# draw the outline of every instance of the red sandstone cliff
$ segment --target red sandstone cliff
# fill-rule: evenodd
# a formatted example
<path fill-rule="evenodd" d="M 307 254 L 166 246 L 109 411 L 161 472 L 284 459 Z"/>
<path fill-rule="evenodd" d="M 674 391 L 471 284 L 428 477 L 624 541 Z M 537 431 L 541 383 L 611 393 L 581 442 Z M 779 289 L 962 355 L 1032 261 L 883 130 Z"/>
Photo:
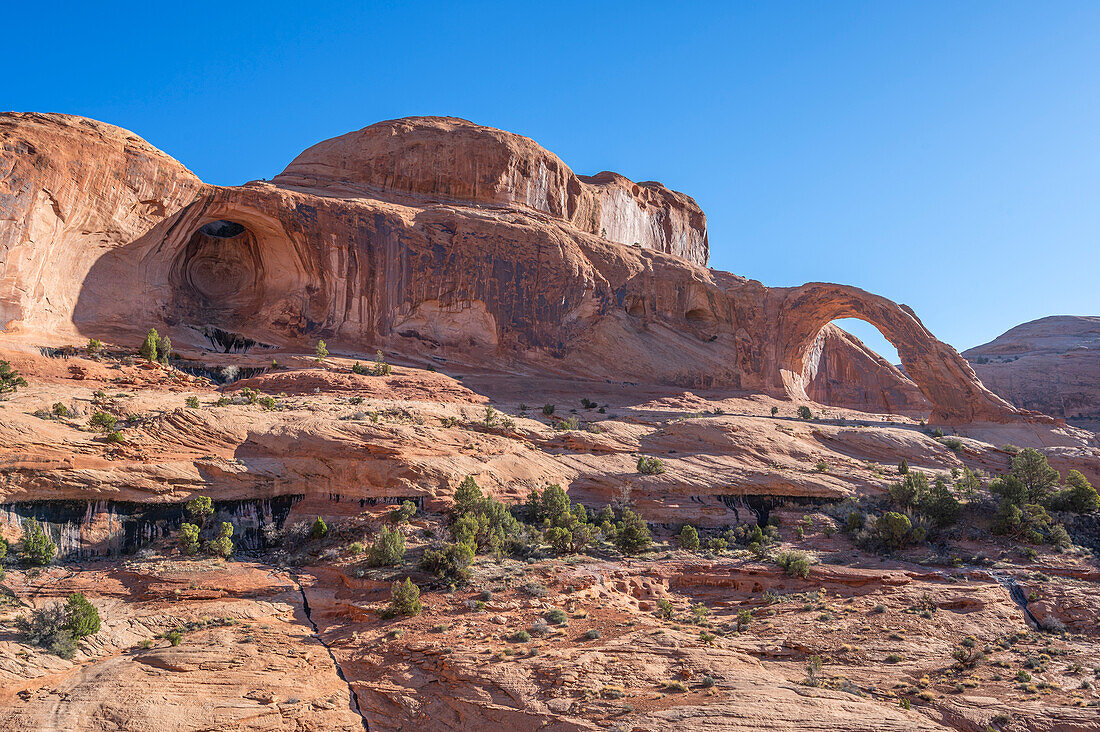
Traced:
<path fill-rule="evenodd" d="M 276 344 L 310 345 L 321 337 L 350 352 L 369 353 L 376 347 L 410 355 L 601 378 L 760 391 L 806 399 L 806 363 L 822 328 L 835 318 L 858 317 L 874 324 L 894 343 L 910 378 L 932 405 L 932 419 L 949 422 L 1012 421 L 1026 416 L 985 388 L 964 359 L 929 333 L 910 309 L 856 288 L 824 283 L 777 289 L 705 267 L 705 223 L 691 199 L 653 184 L 635 184 L 607 173 L 582 181 L 555 156 L 525 138 L 447 118 L 416 118 L 383 123 L 317 145 L 301 155 L 274 182 L 224 188 L 203 185 L 180 165 L 124 130 L 68 116 L 3 114 L 4 166 L 13 172 L 0 181 L 0 249 L 4 257 L 2 304 L 8 331 L 105 336 L 158 324 L 184 340 L 208 324 Z M 599 234 L 608 236 L 651 230 L 641 247 L 625 246 Z"/>

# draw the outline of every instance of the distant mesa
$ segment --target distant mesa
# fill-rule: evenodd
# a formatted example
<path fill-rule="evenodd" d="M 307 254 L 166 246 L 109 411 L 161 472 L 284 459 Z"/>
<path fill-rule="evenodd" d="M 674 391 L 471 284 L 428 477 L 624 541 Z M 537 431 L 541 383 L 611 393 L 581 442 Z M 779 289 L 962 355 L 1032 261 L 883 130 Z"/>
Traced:
<path fill-rule="evenodd" d="M 990 342 L 965 351 L 964 355 L 984 382 L 997 393 L 1018 407 L 1040 411 L 1092 429 L 1100 428 L 1100 316 L 1050 316 L 1016 326 Z"/>

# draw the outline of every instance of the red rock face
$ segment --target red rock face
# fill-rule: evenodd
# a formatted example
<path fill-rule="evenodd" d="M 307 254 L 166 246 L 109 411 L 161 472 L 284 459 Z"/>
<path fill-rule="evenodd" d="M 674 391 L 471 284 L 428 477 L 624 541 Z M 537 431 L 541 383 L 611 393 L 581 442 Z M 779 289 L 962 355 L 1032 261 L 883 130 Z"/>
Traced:
<path fill-rule="evenodd" d="M 141 297 L 131 281 L 124 288 L 118 280 L 89 278 L 89 270 L 196 198 L 205 185 L 182 165 L 129 131 L 87 119 L 68 115 L 0 113 L 0 323 L 7 333 L 24 330 L 40 334 L 68 330 L 77 314 L 77 301 L 112 300 L 121 297 Z"/>
<path fill-rule="evenodd" d="M 1100 316 L 1052 316 L 1016 326 L 989 343 L 969 350 L 963 354 L 990 388 L 1017 406 L 1096 426 L 1100 424 Z"/>
<path fill-rule="evenodd" d="M 274 181 L 277 185 L 337 196 L 379 198 L 422 205 L 426 201 L 457 201 L 507 207 L 525 207 L 569 222 L 579 229 L 617 243 L 633 245 L 678 256 L 704 266 L 709 255 L 705 215 L 692 198 L 655 182 L 635 183 L 616 173 L 604 172 L 592 177 L 577 176 L 563 161 L 528 138 L 451 117 L 415 117 L 383 122 L 317 144 L 300 154 Z"/>
<path fill-rule="evenodd" d="M 310 148 L 273 182 L 226 188 L 204 186 L 179 165 L 121 130 L 67 117 L 4 115 L 4 166 L 21 172 L 5 178 L 0 198 L 8 328 L 104 336 L 157 325 L 184 339 L 197 327 L 213 326 L 271 343 L 311 346 L 320 337 L 351 353 L 370 353 L 377 347 L 409 356 L 607 379 L 750 390 L 807 399 L 807 361 L 823 327 L 836 318 L 857 317 L 872 323 L 896 346 L 907 373 L 932 405 L 932 420 L 947 422 L 1035 420 L 986 389 L 958 353 L 932 336 L 909 309 L 854 287 L 819 283 L 776 289 L 698 265 L 705 256 L 704 222 L 690 199 L 653 184 L 636 185 L 609 174 L 581 181 L 556 158 L 527 139 L 452 119 L 422 118 L 383 123 Z M 624 246 L 592 232 L 598 227 L 627 232 L 643 229 L 644 220 L 655 221 L 648 247 Z M 38 223 L 47 192 L 58 192 L 62 211 L 82 211 L 79 224 L 70 215 L 45 230 Z M 652 218 L 631 219 L 631 205 Z"/>
<path fill-rule="evenodd" d="M 877 413 L 901 414 L 918 418 L 926 418 L 932 406 L 915 384 L 902 372 L 865 346 L 859 339 L 831 323 L 822 329 L 806 360 L 804 376 L 807 382 L 806 390 L 809 397 L 818 403 Z"/>

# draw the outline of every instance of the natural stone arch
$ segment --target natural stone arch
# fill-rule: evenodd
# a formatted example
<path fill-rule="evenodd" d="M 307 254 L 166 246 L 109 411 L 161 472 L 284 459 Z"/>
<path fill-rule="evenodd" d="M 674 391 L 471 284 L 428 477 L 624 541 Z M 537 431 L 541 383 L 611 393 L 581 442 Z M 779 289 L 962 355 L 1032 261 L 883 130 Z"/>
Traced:
<path fill-rule="evenodd" d="M 981 421 L 1004 422 L 1019 418 L 1020 411 L 994 394 L 982 384 L 968 363 L 951 347 L 935 338 L 908 307 L 854 287 L 824 283 L 810 283 L 797 288 L 785 289 L 778 305 L 775 341 L 778 385 L 794 398 L 806 398 L 805 365 L 807 355 L 822 328 L 833 320 L 844 318 L 856 318 L 874 325 L 896 349 L 908 375 L 932 404 L 932 421 L 953 423 Z"/>

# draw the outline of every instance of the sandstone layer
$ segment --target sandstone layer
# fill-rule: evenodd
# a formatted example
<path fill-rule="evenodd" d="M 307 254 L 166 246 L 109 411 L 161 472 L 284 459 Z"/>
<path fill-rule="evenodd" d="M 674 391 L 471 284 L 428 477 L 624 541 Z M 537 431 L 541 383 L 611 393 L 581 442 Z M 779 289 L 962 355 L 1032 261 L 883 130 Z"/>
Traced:
<path fill-rule="evenodd" d="M 966 351 L 964 355 L 984 382 L 995 392 L 1017 406 L 1072 420 L 1095 428 L 1100 426 L 1100 316 L 1050 316 L 1016 326 L 990 342 Z"/>

